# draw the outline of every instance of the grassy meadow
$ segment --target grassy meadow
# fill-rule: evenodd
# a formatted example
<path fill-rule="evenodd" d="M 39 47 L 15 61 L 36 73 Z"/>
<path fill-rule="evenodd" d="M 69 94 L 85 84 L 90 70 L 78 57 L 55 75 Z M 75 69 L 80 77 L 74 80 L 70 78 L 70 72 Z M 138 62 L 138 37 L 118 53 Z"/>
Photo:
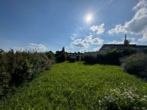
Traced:
<path fill-rule="evenodd" d="M 147 82 L 144 81 L 132 75 L 130 75 L 122 71 L 122 68 L 118 66 L 100 65 L 99 64 L 91 65 L 85 65 L 79 62 L 73 63 L 63 62 L 65 63 L 60 63 L 53 65 L 51 69 L 42 73 L 30 83 L 23 87 L 18 88 L 17 92 L 6 101 L 0 101 L 0 110 L 76 110 L 115 110 L 119 109 L 126 110 L 147 110 Z"/>

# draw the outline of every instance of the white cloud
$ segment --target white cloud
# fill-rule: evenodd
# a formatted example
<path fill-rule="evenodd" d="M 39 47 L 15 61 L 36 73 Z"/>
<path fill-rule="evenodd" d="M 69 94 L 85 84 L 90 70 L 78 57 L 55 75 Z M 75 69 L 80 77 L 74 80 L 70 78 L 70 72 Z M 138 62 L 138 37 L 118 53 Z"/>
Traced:
<path fill-rule="evenodd" d="M 114 40 L 114 41 L 106 43 L 109 44 L 123 44 L 125 42 L 123 41 L 118 41 Z"/>
<path fill-rule="evenodd" d="M 104 40 L 103 40 L 99 38 L 95 38 L 92 40 L 92 44 L 102 44 Z"/>
<path fill-rule="evenodd" d="M 94 51 L 99 51 L 100 47 L 96 47 L 98 48 L 94 48 Z"/>
<path fill-rule="evenodd" d="M 142 38 L 138 40 L 141 41 L 147 41 L 147 0 L 140 0 L 138 4 L 135 4 L 137 5 L 133 7 L 133 10 L 137 11 L 136 12 L 134 16 L 131 20 L 127 22 L 123 25 L 119 25 L 121 24 L 114 26 L 116 27 L 108 31 L 109 34 L 120 33 L 120 32 L 125 33 L 135 34 L 138 35 L 142 35 Z"/>
<path fill-rule="evenodd" d="M 84 48 L 88 48 L 89 46 L 89 44 L 102 44 L 104 40 L 101 39 L 97 37 L 98 38 L 93 38 L 92 35 L 88 35 L 90 36 L 86 36 L 84 40 L 80 39 L 77 39 L 73 40 L 73 43 L 72 41 L 70 47 L 73 48 L 73 47 Z"/>
<path fill-rule="evenodd" d="M 84 53 L 84 52 L 88 52 L 88 50 L 86 49 L 83 49 L 79 50 L 79 52 Z"/>
<path fill-rule="evenodd" d="M 111 34 L 123 32 L 125 33 L 127 31 L 125 31 L 123 26 L 119 24 L 120 25 L 116 25 L 114 29 L 109 30 L 108 33 Z"/>
<path fill-rule="evenodd" d="M 138 9 L 143 7 L 147 7 L 147 1 L 145 0 L 140 0 L 138 4 L 135 4 L 137 5 L 133 7 L 133 10 L 138 10 Z"/>
<path fill-rule="evenodd" d="M 83 40 L 82 42 L 82 39 L 77 39 L 73 41 L 70 46 L 71 48 L 75 47 L 82 48 L 88 48 L 89 46 L 89 44 Z"/>
<path fill-rule="evenodd" d="M 15 47 L 16 51 L 25 51 L 26 49 L 22 47 Z"/>
<path fill-rule="evenodd" d="M 70 52 L 69 47 L 65 47 L 65 51 L 68 52 Z"/>
<path fill-rule="evenodd" d="M 84 41 L 88 43 L 88 42 L 92 42 L 92 35 L 89 35 L 88 37 L 87 35 Z"/>
<path fill-rule="evenodd" d="M 29 47 L 34 50 L 40 52 L 46 51 L 46 47 L 44 45 L 40 44 L 30 43 Z"/>
<path fill-rule="evenodd" d="M 102 25 L 95 25 L 90 27 L 90 30 L 94 32 L 96 31 L 97 34 L 103 34 L 105 30 L 104 25 L 104 23 L 100 24 Z"/>
<path fill-rule="evenodd" d="M 102 44 L 104 40 L 100 39 L 99 37 L 95 38 L 92 38 L 92 35 L 89 35 L 88 37 L 87 35 L 84 41 L 88 43 L 88 42 L 94 44 Z"/>
<path fill-rule="evenodd" d="M 118 41 L 114 40 L 110 42 L 106 43 L 109 44 L 124 44 L 124 39 L 123 37 L 122 41 Z M 135 38 L 130 38 L 128 39 L 130 42 L 130 44 L 137 44 L 137 42 L 135 42 Z"/>
<path fill-rule="evenodd" d="M 72 41 L 73 40 L 77 37 L 77 34 L 74 34 L 70 37 Z"/>

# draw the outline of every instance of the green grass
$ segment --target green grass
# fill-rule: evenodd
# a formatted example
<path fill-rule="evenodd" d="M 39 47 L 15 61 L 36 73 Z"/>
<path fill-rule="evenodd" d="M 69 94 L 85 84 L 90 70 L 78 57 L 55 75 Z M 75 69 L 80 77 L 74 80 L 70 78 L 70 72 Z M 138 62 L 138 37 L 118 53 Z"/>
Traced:
<path fill-rule="evenodd" d="M 133 109 L 143 110 L 147 109 L 147 83 L 144 81 L 126 73 L 122 72 L 122 68 L 118 66 L 98 65 L 99 64 L 93 65 L 85 65 L 82 63 L 77 62 L 75 63 L 69 63 L 65 62 L 63 63 L 55 64 L 50 70 L 42 73 L 35 79 L 30 83 L 24 87 L 20 88 L 12 98 L 5 102 L 1 102 L 0 110 L 57 110 L 75 110 L 73 109 L 82 110 L 93 110 L 118 109 L 124 109 L 122 110 Z"/>

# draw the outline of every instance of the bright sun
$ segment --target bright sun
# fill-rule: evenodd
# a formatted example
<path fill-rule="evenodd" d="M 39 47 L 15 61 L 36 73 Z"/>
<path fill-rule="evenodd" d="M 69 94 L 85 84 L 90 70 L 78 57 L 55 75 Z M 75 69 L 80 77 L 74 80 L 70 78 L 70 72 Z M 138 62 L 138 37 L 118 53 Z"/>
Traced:
<path fill-rule="evenodd" d="M 92 19 L 92 15 L 90 14 L 89 13 L 86 17 L 86 22 L 90 22 Z"/>

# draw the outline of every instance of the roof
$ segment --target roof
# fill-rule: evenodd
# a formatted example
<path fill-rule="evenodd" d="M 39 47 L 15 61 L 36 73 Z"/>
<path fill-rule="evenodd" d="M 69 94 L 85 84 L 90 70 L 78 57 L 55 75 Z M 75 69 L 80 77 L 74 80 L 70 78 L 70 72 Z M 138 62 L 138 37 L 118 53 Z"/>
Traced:
<path fill-rule="evenodd" d="M 111 48 L 111 46 L 116 47 L 125 47 L 127 45 L 121 44 L 103 44 L 103 46 L 98 50 L 101 51 L 104 47 L 108 46 L 106 47 L 110 46 Z M 137 48 L 135 47 L 145 47 L 143 48 L 147 47 L 147 45 L 139 45 L 133 44 L 129 44 L 129 46 Z"/>

